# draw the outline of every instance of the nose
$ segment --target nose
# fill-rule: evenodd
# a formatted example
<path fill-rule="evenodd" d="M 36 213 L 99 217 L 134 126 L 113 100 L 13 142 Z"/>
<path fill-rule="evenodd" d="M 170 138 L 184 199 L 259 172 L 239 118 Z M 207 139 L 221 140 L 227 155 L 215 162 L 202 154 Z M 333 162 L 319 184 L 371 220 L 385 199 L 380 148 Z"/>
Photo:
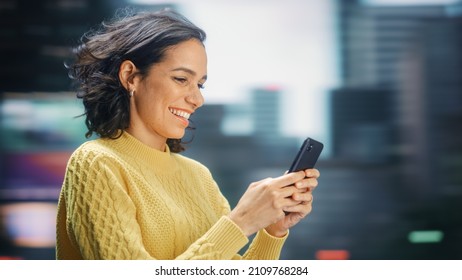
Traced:
<path fill-rule="evenodd" d="M 204 104 L 204 98 L 199 88 L 197 88 L 190 93 L 190 94 L 186 96 L 186 101 L 194 106 L 194 109 L 196 109 L 200 107 Z"/>

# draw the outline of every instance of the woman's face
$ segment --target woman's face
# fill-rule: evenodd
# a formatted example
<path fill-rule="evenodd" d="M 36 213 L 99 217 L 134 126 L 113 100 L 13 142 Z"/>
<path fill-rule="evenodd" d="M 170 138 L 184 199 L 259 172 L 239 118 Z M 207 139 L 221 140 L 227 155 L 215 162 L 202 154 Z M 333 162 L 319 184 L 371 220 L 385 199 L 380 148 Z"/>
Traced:
<path fill-rule="evenodd" d="M 152 147 L 164 150 L 167 138 L 178 139 L 182 138 L 189 123 L 188 119 L 193 112 L 203 104 L 204 100 L 200 91 L 207 78 L 207 58 L 204 46 L 198 40 L 192 39 L 171 47 L 165 51 L 165 55 L 162 61 L 152 66 L 145 78 L 135 78 L 135 90 L 130 102 L 130 125 L 127 131 L 144 143 Z"/>

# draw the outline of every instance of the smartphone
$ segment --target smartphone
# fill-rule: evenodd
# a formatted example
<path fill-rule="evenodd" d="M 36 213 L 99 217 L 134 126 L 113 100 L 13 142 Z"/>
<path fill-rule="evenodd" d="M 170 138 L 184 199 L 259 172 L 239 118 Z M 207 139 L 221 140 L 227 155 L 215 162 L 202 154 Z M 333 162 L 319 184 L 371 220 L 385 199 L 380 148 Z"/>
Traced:
<path fill-rule="evenodd" d="M 322 143 L 311 138 L 306 138 L 302 145 L 291 166 L 288 173 L 303 170 L 314 168 L 314 167 L 324 147 L 323 143 Z"/>
<path fill-rule="evenodd" d="M 292 163 L 288 172 L 290 173 L 308 169 L 313 169 L 323 149 L 324 144 L 311 138 L 306 138 Z M 285 211 L 283 212 L 287 215 L 290 213 Z"/>

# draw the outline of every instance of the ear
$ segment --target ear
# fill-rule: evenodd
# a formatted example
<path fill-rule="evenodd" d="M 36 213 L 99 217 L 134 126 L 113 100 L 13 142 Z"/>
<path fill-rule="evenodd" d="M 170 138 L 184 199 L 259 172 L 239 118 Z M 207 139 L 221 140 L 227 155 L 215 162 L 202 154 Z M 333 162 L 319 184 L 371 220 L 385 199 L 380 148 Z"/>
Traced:
<path fill-rule="evenodd" d="M 137 79 L 135 79 L 135 74 L 137 73 L 137 69 L 133 62 L 129 60 L 126 60 L 121 63 L 119 70 L 119 74 L 118 72 L 119 79 L 123 87 L 128 91 L 134 90 L 136 87 Z"/>

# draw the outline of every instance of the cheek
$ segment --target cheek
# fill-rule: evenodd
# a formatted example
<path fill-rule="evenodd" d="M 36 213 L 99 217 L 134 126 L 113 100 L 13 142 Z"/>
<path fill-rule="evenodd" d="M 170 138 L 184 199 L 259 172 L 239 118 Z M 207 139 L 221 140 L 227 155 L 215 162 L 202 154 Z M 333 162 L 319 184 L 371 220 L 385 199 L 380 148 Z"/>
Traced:
<path fill-rule="evenodd" d="M 157 123 L 156 126 L 163 124 L 158 122 L 162 122 L 169 119 L 170 113 L 168 109 L 172 104 L 176 104 L 181 98 L 181 93 L 172 85 L 166 79 L 161 81 L 150 81 L 145 84 L 143 88 L 143 92 L 141 92 L 136 100 L 138 110 L 145 120 L 145 122 L 147 117 L 150 123 L 155 122 Z"/>
<path fill-rule="evenodd" d="M 167 99 L 155 94 L 149 94 L 151 95 L 144 98 L 140 98 L 137 102 L 137 109 L 144 122 L 157 129 L 163 126 L 167 125 L 167 123 L 170 119 L 169 118 L 171 114 L 168 109 L 169 104 Z"/>
<path fill-rule="evenodd" d="M 138 114 L 145 120 L 143 121 L 152 120 L 155 118 L 159 118 L 155 116 L 158 114 L 159 110 L 156 105 L 157 103 L 155 99 L 147 97 L 148 96 L 140 96 L 136 99 L 135 104 Z"/>

